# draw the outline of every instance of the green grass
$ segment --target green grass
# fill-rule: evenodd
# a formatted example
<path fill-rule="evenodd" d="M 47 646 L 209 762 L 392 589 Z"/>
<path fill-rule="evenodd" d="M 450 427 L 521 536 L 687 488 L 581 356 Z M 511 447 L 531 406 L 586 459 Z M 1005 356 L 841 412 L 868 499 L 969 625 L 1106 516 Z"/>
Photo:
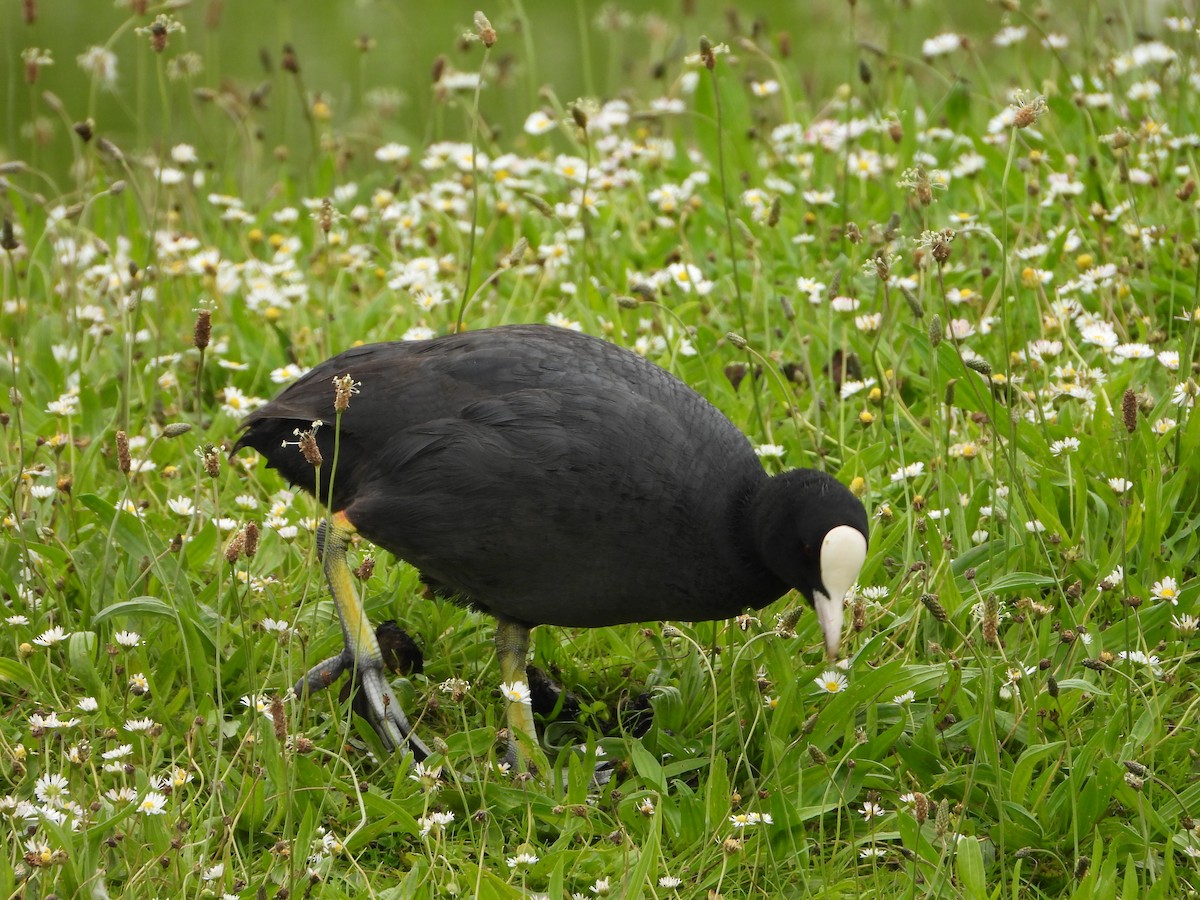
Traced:
<path fill-rule="evenodd" d="M 261 76 L 221 74 L 253 39 L 190 8 L 160 56 L 116 8 L 72 29 L 22 25 L 18 3 L 5 3 L 6 137 L 2 149 L 2 423 L 0 732 L 3 896 L 596 896 L 656 897 L 1180 897 L 1198 889 L 1196 619 L 1200 612 L 1200 417 L 1195 414 L 1198 324 L 1196 28 L 1150 20 L 1138 4 L 955 5 L 953 27 L 970 41 L 928 56 L 922 42 L 951 27 L 926 6 L 832 4 L 797 22 L 790 56 L 773 22 L 757 31 L 710 10 L 599 29 L 582 3 L 560 32 L 517 3 L 492 11 L 498 45 L 454 50 L 469 13 L 425 34 L 420 78 L 437 52 L 488 79 L 481 93 L 402 84 L 416 108 L 391 119 L 359 50 L 299 44 L 301 75 L 273 67 L 268 106 L 254 105 Z M 737 622 L 534 632 L 534 658 L 585 701 L 580 722 L 545 724 L 555 778 L 522 784 L 497 770 L 502 707 L 488 619 L 426 598 L 413 570 L 383 555 L 363 589 L 372 619 L 397 618 L 425 650 L 425 674 L 396 680 L 397 693 L 439 755 L 443 779 L 422 778 L 329 693 L 299 703 L 286 687 L 342 641 L 312 547 L 318 505 L 291 493 L 250 453 L 226 460 L 241 414 L 290 375 L 355 342 L 451 331 L 460 317 L 466 327 L 551 319 L 638 349 L 703 392 L 764 449 L 765 466 L 821 466 L 851 484 L 872 513 L 871 548 L 844 642 L 845 688 L 826 692 L 818 626 L 797 595 Z M 101 27 L 122 68 L 112 90 L 82 79 L 75 61 Z M 21 49 L 53 45 L 57 99 L 22 81 Z M 584 101 L 587 128 L 577 126 L 565 84 L 628 100 L 628 113 Z M 618 711 L 643 694 L 655 711 L 649 732 L 631 737 Z M 684 62 L 704 34 L 733 48 L 711 70 Z M 206 72 L 177 82 L 167 72 L 185 50 L 209 59 Z M 226 551 L 252 520 L 263 532 L 253 558 Z M 612 783 L 596 791 L 588 778 L 597 755 L 618 762 Z M 212 315 L 211 343 L 196 349 L 197 309 Z M 520 127 L 539 108 L 554 121 L 541 135 Z M 127 433 L 134 466 L 122 472 L 117 432 Z M 992 42 L 1006 25 L 1027 29 L 1010 47 Z M 409 155 L 377 161 L 375 151 L 396 140 Z M 1025 106 L 1027 128 L 995 118 Z M 70 128 L 98 115 L 87 143 Z M 459 696 L 440 687 L 456 676 L 471 683 Z M 281 6 L 278 39 L 293 36 Z"/>

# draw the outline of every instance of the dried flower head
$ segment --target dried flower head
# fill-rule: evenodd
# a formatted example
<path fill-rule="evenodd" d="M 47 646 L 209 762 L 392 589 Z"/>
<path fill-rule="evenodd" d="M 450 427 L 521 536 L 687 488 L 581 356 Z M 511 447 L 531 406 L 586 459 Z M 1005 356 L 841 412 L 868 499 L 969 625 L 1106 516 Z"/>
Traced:
<path fill-rule="evenodd" d="M 944 264 L 950 258 L 950 246 L 956 235 L 954 230 L 948 228 L 937 231 L 926 231 L 919 237 L 918 244 L 923 249 L 927 249 L 934 260 L 940 264 Z"/>
<path fill-rule="evenodd" d="M 283 442 L 283 446 L 288 446 L 293 444 L 298 447 L 305 460 L 315 468 L 319 468 L 323 462 L 323 457 L 316 438 L 316 433 L 322 424 L 321 420 L 315 420 L 309 430 L 295 429 L 293 433 L 298 440 L 294 442 Z"/>
<path fill-rule="evenodd" d="M 943 178 L 932 179 L 922 165 L 905 170 L 896 185 L 901 188 L 911 190 L 918 201 L 923 206 L 928 206 L 933 202 L 935 190 L 944 190 L 948 187 Z"/>
<path fill-rule="evenodd" d="M 22 51 L 21 57 L 25 67 L 25 77 L 28 84 L 36 83 L 41 68 L 53 64 L 53 59 L 50 51 L 34 47 L 30 47 Z"/>
<path fill-rule="evenodd" d="M 1013 124 L 1015 128 L 1022 129 L 1031 126 L 1042 116 L 1049 111 L 1044 96 L 1030 94 L 1026 92 L 1017 92 L 1014 96 L 1012 107 L 1014 111 Z"/>
<path fill-rule="evenodd" d="M 183 24 L 172 17 L 165 14 L 159 14 L 149 26 L 136 29 L 136 33 L 143 36 L 148 36 L 153 50 L 157 53 L 161 53 L 166 49 L 169 34 L 177 32 L 183 33 L 186 29 Z"/>
<path fill-rule="evenodd" d="M 202 462 L 205 473 L 210 477 L 215 478 L 219 476 L 220 472 L 220 455 L 216 447 L 211 442 L 204 442 L 194 453 Z"/>

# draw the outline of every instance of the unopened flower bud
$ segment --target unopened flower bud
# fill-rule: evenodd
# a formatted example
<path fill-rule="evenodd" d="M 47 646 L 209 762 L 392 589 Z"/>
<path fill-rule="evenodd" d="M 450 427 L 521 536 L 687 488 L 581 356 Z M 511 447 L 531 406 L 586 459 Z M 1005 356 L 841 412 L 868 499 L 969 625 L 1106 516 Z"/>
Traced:
<path fill-rule="evenodd" d="M 944 335 L 942 323 L 939 315 L 936 314 L 931 317 L 928 328 L 928 335 L 932 346 L 937 347 L 941 342 Z"/>
<path fill-rule="evenodd" d="M 935 620 L 944 623 L 949 621 L 949 617 L 947 612 L 940 602 L 936 594 L 926 592 L 920 595 L 920 601 L 933 616 Z"/>

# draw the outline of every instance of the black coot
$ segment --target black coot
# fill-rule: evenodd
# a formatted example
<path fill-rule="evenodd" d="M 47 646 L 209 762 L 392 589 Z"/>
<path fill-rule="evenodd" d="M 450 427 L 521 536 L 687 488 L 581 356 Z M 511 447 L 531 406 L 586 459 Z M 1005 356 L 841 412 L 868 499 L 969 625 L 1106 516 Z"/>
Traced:
<path fill-rule="evenodd" d="M 595 338 L 553 327 L 521 325 L 487 329 L 423 341 L 372 344 L 348 350 L 316 367 L 243 421 L 244 432 L 234 450 L 252 446 L 289 480 L 326 501 L 334 515 L 319 533 L 325 569 L 343 624 L 346 650 L 310 671 L 297 690 L 323 688 L 346 669 L 356 669 L 364 683 L 373 725 L 389 747 L 407 740 L 419 755 L 428 752 L 412 731 L 383 674 L 379 651 L 344 561 L 347 542 L 355 531 L 417 567 L 430 587 L 497 617 L 497 651 L 509 701 L 510 762 L 521 759 L 516 739 L 535 736 L 530 707 L 520 699 L 531 627 L 541 624 L 587 627 L 656 620 L 700 621 L 730 617 L 749 607 L 758 609 L 795 587 L 815 606 L 829 655 L 838 652 L 845 595 L 857 578 L 867 552 L 867 519 L 863 506 L 840 481 L 812 469 L 767 476 L 744 435 L 722 413 L 674 376 L 627 350 Z M 295 432 L 314 428 L 323 460 L 319 471 L 297 450 Z M 334 378 L 349 374 L 358 390 L 336 426 Z"/>

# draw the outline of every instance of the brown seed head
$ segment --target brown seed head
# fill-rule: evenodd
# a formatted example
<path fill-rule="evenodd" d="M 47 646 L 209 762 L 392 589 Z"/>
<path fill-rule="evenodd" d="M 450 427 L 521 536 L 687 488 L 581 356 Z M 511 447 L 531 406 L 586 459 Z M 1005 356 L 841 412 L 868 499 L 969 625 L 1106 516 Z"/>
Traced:
<path fill-rule="evenodd" d="M 1040 96 L 1029 97 L 1025 95 L 1018 95 L 1015 99 L 1016 110 L 1014 115 L 1013 124 L 1015 128 L 1022 129 L 1031 126 L 1043 115 L 1049 110 L 1044 97 Z"/>
<path fill-rule="evenodd" d="M 5 217 L 0 225 L 0 248 L 7 252 L 15 251 L 20 245 L 15 235 L 15 231 L 13 223 L 11 219 Z"/>
<path fill-rule="evenodd" d="M 157 53 L 162 53 L 167 48 L 168 35 L 168 31 L 164 24 L 157 19 L 150 27 L 150 38 L 152 49 Z"/>
<path fill-rule="evenodd" d="M 228 543 L 225 549 L 224 554 L 226 562 L 232 565 L 236 563 L 244 551 L 245 541 L 245 534 L 244 529 L 238 531 Z"/>
<path fill-rule="evenodd" d="M 889 257 L 885 249 L 880 249 L 875 254 L 872 260 L 875 272 L 880 281 L 887 282 L 890 277 L 892 260 Z"/>
<path fill-rule="evenodd" d="M 929 798 L 923 792 L 914 792 L 913 796 L 914 802 L 914 817 L 919 826 L 924 824 L 928 818 L 930 805 Z"/>
<path fill-rule="evenodd" d="M 284 70 L 293 74 L 299 74 L 300 70 L 300 66 L 296 52 L 293 46 L 289 43 L 283 45 L 281 66 Z"/>
<path fill-rule="evenodd" d="M 854 632 L 860 632 L 864 630 L 866 625 L 866 602 L 860 597 L 856 597 L 854 602 L 852 616 L 852 627 Z"/>
<path fill-rule="evenodd" d="M 1136 394 L 1132 388 L 1127 388 L 1124 393 L 1122 399 L 1122 415 L 1123 423 L 1127 432 L 1132 434 L 1136 430 L 1138 410 L 1138 403 Z"/>
<path fill-rule="evenodd" d="M 982 627 L 983 635 L 986 643 L 994 646 L 998 644 L 999 605 L 997 594 L 990 593 L 985 597 Z"/>
<path fill-rule="evenodd" d="M 131 470 L 131 459 L 128 436 L 124 430 L 118 430 L 116 434 L 116 443 L 118 463 L 119 470 L 124 474 L 129 474 Z"/>
<path fill-rule="evenodd" d="M 449 63 L 448 58 L 444 55 L 438 55 L 435 59 L 431 68 L 431 80 L 435 85 L 441 82 L 443 76 Z"/>
<path fill-rule="evenodd" d="M 955 232 L 950 229 L 945 229 L 935 235 L 931 243 L 930 248 L 931 255 L 936 262 L 943 264 L 949 259 L 951 254 L 950 245 L 955 236 Z"/>
<path fill-rule="evenodd" d="M 244 529 L 244 543 L 243 552 L 246 558 L 252 558 L 256 555 L 260 532 L 259 527 L 255 521 L 251 520 L 246 525 Z"/>
<path fill-rule="evenodd" d="M 715 53 L 713 44 L 707 36 L 702 36 L 699 40 L 699 47 L 701 60 L 704 66 L 711 71 L 715 68 Z"/>
<path fill-rule="evenodd" d="M 306 462 L 318 469 L 324 461 L 316 437 L 316 433 L 319 425 L 315 422 L 313 427 L 303 431 L 296 429 L 293 434 L 298 438 L 297 445 Z"/>
<path fill-rule="evenodd" d="M 281 744 L 285 744 L 287 737 L 287 719 L 282 698 L 277 694 L 271 698 L 270 711 L 276 738 Z"/>
<path fill-rule="evenodd" d="M 197 454 L 201 459 L 205 473 L 210 477 L 215 478 L 219 476 L 220 472 L 220 455 L 215 446 L 210 443 L 206 442 L 198 449 Z"/>
<path fill-rule="evenodd" d="M 206 309 L 198 310 L 194 326 L 193 341 L 194 346 L 200 351 L 204 351 L 210 343 L 212 328 L 212 322 L 211 311 Z"/>

